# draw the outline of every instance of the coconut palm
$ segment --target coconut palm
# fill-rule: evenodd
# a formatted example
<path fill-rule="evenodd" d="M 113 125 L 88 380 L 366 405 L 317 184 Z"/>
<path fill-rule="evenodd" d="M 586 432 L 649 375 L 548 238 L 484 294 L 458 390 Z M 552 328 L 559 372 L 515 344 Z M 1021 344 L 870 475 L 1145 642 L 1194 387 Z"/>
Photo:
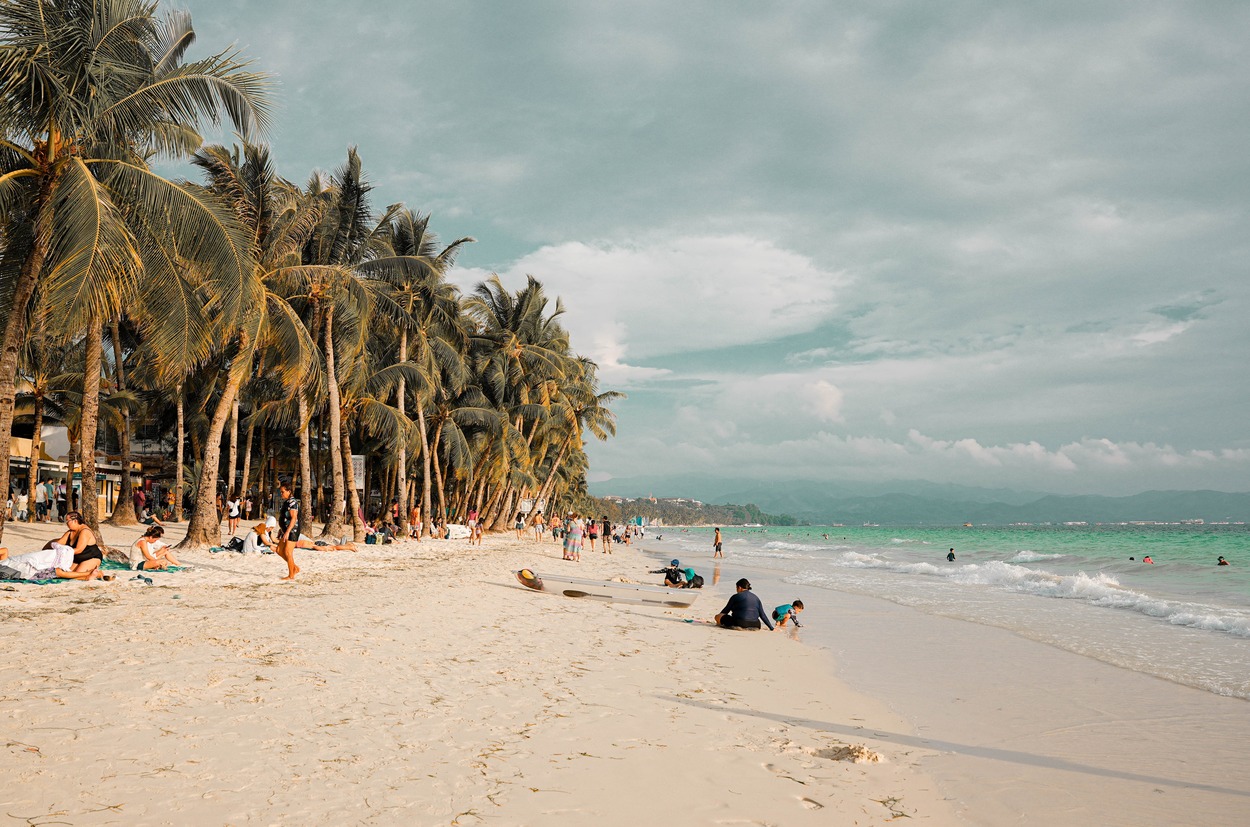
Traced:
<path fill-rule="evenodd" d="M 93 2 L 11 0 L 0 5 L 0 223 L 6 242 L 0 261 L 0 282 L 5 283 L 8 310 L 0 352 L 0 454 L 8 455 L 19 351 L 27 335 L 26 312 L 37 285 L 41 285 L 49 314 L 86 335 L 88 363 L 93 362 L 101 325 L 132 302 L 160 318 L 180 296 L 168 286 L 181 266 L 198 266 L 203 284 L 215 286 L 216 314 L 233 319 L 256 297 L 248 282 L 247 247 L 230 217 L 213 202 L 155 174 L 146 164 L 149 152 L 177 158 L 200 145 L 195 128 L 204 119 L 217 124 L 224 114 L 244 134 L 264 125 L 267 115 L 264 79 L 227 51 L 187 64 L 182 57 L 194 38 L 189 15 L 177 11 L 160 17 L 146 0 L 97 0 Z M 0 463 L 0 489 L 8 487 L 8 463 Z M 93 372 L 89 363 L 83 375 L 90 395 Z"/>
<path fill-rule="evenodd" d="M 395 290 L 395 296 L 405 315 L 399 326 L 398 361 L 404 362 L 412 358 L 422 375 L 424 385 L 432 390 L 441 385 L 440 379 L 447 379 L 456 393 L 467 382 L 467 368 L 464 357 L 468 342 L 468 333 L 460 307 L 456 288 L 444 279 L 462 245 L 475 241 L 469 237 L 461 238 L 440 250 L 437 238 L 429 229 L 430 216 L 404 209 L 395 215 L 390 227 L 389 243 L 394 255 L 412 258 L 419 267 L 416 278 L 404 277 Z M 431 507 L 431 452 L 425 412 L 427 394 L 417 393 L 416 412 L 422 459 L 422 537 L 429 536 Z M 400 444 L 398 465 L 400 478 L 399 491 L 407 492 L 407 445 Z M 407 383 L 401 375 L 396 392 L 397 407 L 401 415 L 406 413 Z M 402 508 L 401 527 L 407 529 L 408 509 Z"/>
<path fill-rule="evenodd" d="M 322 217 L 322 204 L 303 198 L 296 188 L 275 175 L 267 149 L 248 144 L 228 150 L 220 146 L 205 147 L 193 157 L 193 162 L 204 171 L 207 181 L 203 191 L 212 193 L 228 204 L 238 225 L 244 229 L 250 262 L 247 282 L 255 300 L 242 315 L 245 325 L 218 354 L 220 372 L 225 381 L 211 416 L 194 509 L 184 546 L 216 545 L 221 536 L 215 501 L 222 435 L 228 418 L 234 415 L 234 405 L 243 383 L 254 374 L 258 349 L 271 348 L 278 356 L 269 361 L 271 377 L 295 389 L 317 373 L 316 349 L 290 300 L 323 274 L 301 263 L 301 250 Z M 195 284 L 188 283 L 189 292 L 194 292 Z"/>

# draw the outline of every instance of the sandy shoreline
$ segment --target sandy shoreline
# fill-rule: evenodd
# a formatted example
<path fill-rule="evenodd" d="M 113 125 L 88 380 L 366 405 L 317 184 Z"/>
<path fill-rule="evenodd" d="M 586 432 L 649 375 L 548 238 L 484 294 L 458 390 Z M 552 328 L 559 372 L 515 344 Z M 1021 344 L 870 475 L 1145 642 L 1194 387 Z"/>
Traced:
<path fill-rule="evenodd" d="M 274 556 L 189 554 L 192 571 L 154 574 L 151 587 L 121 575 L 112 583 L 5 586 L 0 601 L 11 643 L 1 677 L 0 727 L 10 782 L 0 794 L 0 812 L 15 823 L 120 824 L 632 824 L 648 816 L 686 824 L 883 824 L 902 815 L 931 824 L 959 824 L 954 808 L 917 766 L 928 751 L 873 737 L 874 728 L 894 732 L 907 725 L 880 702 L 849 690 L 834 674 L 832 658 L 783 634 L 724 632 L 696 622 L 719 610 L 730 586 L 709 587 L 691 610 L 664 610 L 587 602 L 523 590 L 509 574 L 518 567 L 570 572 L 556 548 L 500 536 L 473 550 L 465 542 L 431 541 L 334 553 L 302 552 L 300 581 L 280 584 L 281 564 Z M 644 578 L 651 560 L 634 548 L 610 556 L 585 554 L 579 576 Z M 50 526 L 7 526 L 4 543 L 20 552 L 23 537 L 45 539 Z M 847 745 L 881 755 L 879 764 L 842 760 Z M 139 532 L 104 528 L 110 545 L 124 545 Z"/>

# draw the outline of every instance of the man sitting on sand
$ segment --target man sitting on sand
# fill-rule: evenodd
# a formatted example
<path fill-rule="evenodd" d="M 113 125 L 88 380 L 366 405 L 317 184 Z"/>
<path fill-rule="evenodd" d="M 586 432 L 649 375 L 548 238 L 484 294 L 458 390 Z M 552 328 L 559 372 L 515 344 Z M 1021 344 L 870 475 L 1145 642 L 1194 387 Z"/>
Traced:
<path fill-rule="evenodd" d="M 132 545 L 129 558 L 131 569 L 144 571 L 163 570 L 171 565 L 178 566 L 182 564 L 175 558 L 169 545 L 163 541 L 164 528 L 158 525 L 153 525 L 147 529 L 143 536 Z"/>
<path fill-rule="evenodd" d="M 765 612 L 759 598 L 752 592 L 750 581 L 743 577 L 736 583 L 736 593 L 729 600 L 721 612 L 715 616 L 715 621 L 720 627 L 729 628 L 759 630 L 762 622 L 770 631 L 774 629 L 772 621 Z"/>

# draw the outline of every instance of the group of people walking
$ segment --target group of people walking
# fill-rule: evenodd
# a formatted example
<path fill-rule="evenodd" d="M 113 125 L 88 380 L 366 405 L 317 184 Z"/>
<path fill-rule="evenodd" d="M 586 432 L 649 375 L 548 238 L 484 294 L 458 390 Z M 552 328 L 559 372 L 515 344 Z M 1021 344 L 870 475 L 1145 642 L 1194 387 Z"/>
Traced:
<path fill-rule="evenodd" d="M 33 503 L 35 522 L 60 522 L 73 506 L 69 500 L 77 493 L 70 490 L 65 478 L 55 481 L 47 478 L 35 484 L 33 495 L 22 488 L 10 488 L 5 519 L 26 522 L 31 518 L 31 507 Z"/>

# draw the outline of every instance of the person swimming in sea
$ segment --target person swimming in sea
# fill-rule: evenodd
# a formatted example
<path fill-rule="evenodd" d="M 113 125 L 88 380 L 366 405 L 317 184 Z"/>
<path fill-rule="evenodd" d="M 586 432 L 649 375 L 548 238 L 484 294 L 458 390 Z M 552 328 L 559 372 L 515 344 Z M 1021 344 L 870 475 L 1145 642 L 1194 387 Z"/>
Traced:
<path fill-rule="evenodd" d="M 1226 559 L 1222 556 L 1218 556 L 1217 566 L 1228 566 L 1230 565 Z"/>
<path fill-rule="evenodd" d="M 1142 562 L 1148 564 L 1154 564 L 1154 562 L 1150 556 L 1147 556 L 1143 557 Z"/>
<path fill-rule="evenodd" d="M 956 559 L 955 550 L 950 547 L 947 557 L 946 556 L 947 561 L 954 562 Z"/>

